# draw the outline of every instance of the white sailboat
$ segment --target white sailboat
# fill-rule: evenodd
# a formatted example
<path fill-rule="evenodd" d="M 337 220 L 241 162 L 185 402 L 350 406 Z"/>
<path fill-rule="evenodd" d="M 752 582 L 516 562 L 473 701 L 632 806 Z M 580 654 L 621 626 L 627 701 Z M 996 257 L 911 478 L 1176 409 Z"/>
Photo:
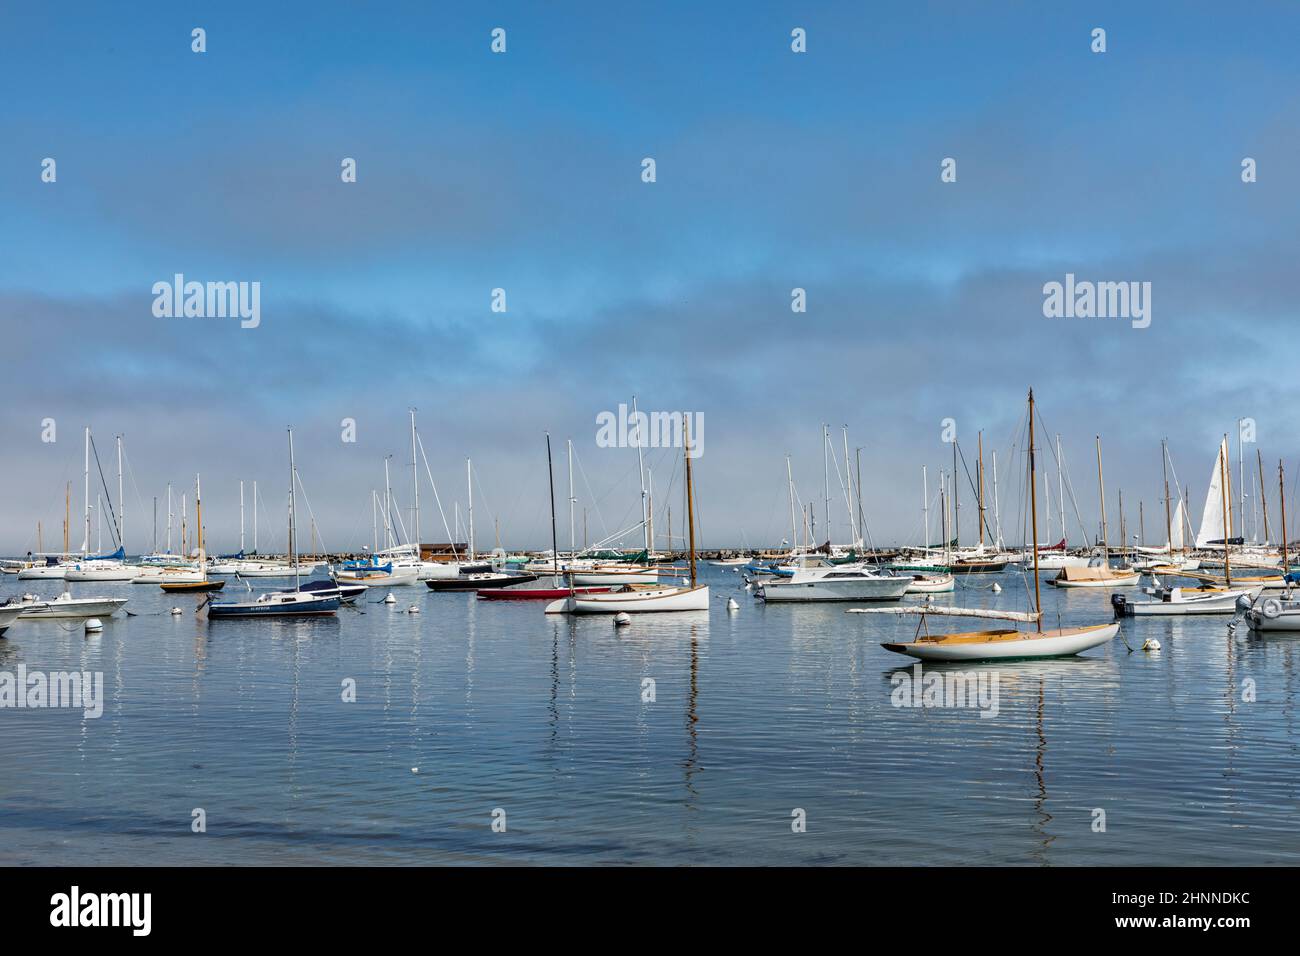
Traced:
<path fill-rule="evenodd" d="M 688 417 L 685 429 L 685 461 L 689 547 L 689 584 L 681 586 L 650 584 L 621 584 L 609 592 L 580 594 L 575 593 L 553 602 L 546 607 L 546 613 L 605 614 L 708 610 L 710 598 L 709 586 L 697 584 L 691 443 Z"/>
<path fill-rule="evenodd" d="M 1034 561 L 1035 631 L 1022 631 L 1012 628 L 949 634 L 926 634 L 905 642 L 886 642 L 881 644 L 887 650 L 929 661 L 963 661 L 1039 658 L 1073 655 L 1109 642 L 1118 632 L 1119 625 L 1115 623 L 1043 630 L 1040 588 L 1038 569 L 1035 450 L 1034 445 L 1034 400 L 1031 388 L 1028 398 L 1028 440 L 1031 528 Z M 982 612 L 977 609 L 956 609 L 941 609 L 946 614 L 987 617 L 999 616 L 1017 620 L 1025 619 L 1014 612 Z M 882 609 L 902 613 L 936 614 L 934 609 Z"/>

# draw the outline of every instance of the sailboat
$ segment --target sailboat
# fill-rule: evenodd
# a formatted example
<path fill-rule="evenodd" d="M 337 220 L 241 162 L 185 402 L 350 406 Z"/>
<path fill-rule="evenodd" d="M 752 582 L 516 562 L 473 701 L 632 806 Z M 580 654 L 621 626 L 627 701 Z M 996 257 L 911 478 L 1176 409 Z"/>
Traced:
<path fill-rule="evenodd" d="M 709 610 L 709 586 L 697 584 L 692 460 L 689 419 L 687 419 L 684 435 L 687 506 L 689 545 L 689 585 L 675 586 L 655 584 L 626 584 L 614 587 L 606 593 L 584 594 L 574 593 L 547 606 L 546 613 L 604 614 Z"/>
<path fill-rule="evenodd" d="M 1131 568 L 1113 568 L 1110 564 L 1106 515 L 1106 502 L 1100 437 L 1096 436 L 1096 442 L 1102 533 L 1102 557 L 1083 567 L 1067 566 L 1062 568 L 1056 577 L 1050 579 L 1050 583 L 1059 588 L 1085 588 L 1115 586 L 1136 586 L 1139 582 L 1141 573 Z M 1037 565 L 1037 548 L 1035 544 L 1035 561 Z"/>
<path fill-rule="evenodd" d="M 885 649 L 924 660 L 939 661 L 965 661 L 1044 658 L 1074 655 L 1109 642 L 1118 632 L 1119 625 L 1115 622 L 1071 628 L 1043 629 L 1038 560 L 1034 428 L 1035 411 L 1032 388 L 1028 396 L 1029 439 L 1028 444 L 1031 510 L 1031 527 L 1033 546 L 1035 611 L 1031 614 L 964 609 L 902 608 L 880 610 L 919 613 L 934 615 L 952 614 L 985 617 L 1005 617 L 1011 620 L 1033 619 L 1036 631 L 1022 631 L 1012 628 L 971 632 L 917 636 L 912 641 L 881 643 Z M 872 613 L 864 609 L 854 609 L 864 613 Z"/>
<path fill-rule="evenodd" d="M 549 432 L 546 437 L 552 532 L 551 567 L 550 587 L 530 588 L 508 587 L 497 585 L 488 585 L 477 589 L 477 598 L 489 600 L 548 600 L 553 601 L 574 596 L 610 592 L 610 586 L 574 586 L 571 577 L 569 586 L 562 586 L 564 577 L 559 564 L 555 503 L 553 468 Z M 529 573 L 541 574 L 545 569 L 540 565 L 531 562 L 528 567 L 534 568 Z"/>
<path fill-rule="evenodd" d="M 226 583 L 223 579 L 213 579 L 208 577 L 207 572 L 208 565 L 204 545 L 201 503 L 201 481 L 196 474 L 196 509 L 198 556 L 198 566 L 191 574 L 197 575 L 192 578 L 172 579 L 161 581 L 160 586 L 163 591 L 169 593 L 202 593 L 220 591 Z"/>
<path fill-rule="evenodd" d="M 1205 584 L 1226 587 L 1232 583 L 1231 566 L 1234 562 L 1231 556 L 1231 546 L 1243 544 L 1242 538 L 1233 535 L 1232 511 L 1223 504 L 1231 495 L 1227 437 L 1220 442 L 1199 529 L 1197 533 L 1195 545 L 1198 550 L 1222 551 L 1221 558 L 1215 557 L 1215 561 L 1221 561 L 1225 573 L 1221 575 L 1180 569 L 1177 575 L 1198 580 Z M 1284 574 L 1274 573 L 1248 576 L 1237 575 L 1237 586 L 1256 585 L 1266 590 L 1288 590 L 1290 585 Z"/>
<path fill-rule="evenodd" d="M 340 606 L 341 596 L 337 589 L 321 591 L 302 591 L 300 584 L 300 571 L 297 550 L 296 519 L 296 471 L 293 448 L 292 429 L 288 429 L 290 480 L 289 537 L 291 558 L 294 574 L 294 590 L 263 593 L 253 601 L 231 602 L 208 602 L 200 606 L 200 611 L 206 609 L 209 618 L 310 616 L 334 614 Z"/>
<path fill-rule="evenodd" d="M 115 551 L 109 554 L 94 556 L 88 554 L 90 524 L 89 485 L 89 462 L 91 450 L 91 439 L 90 428 L 85 427 L 85 466 L 84 470 L 85 520 L 85 537 L 83 544 L 81 560 L 66 569 L 64 579 L 70 582 L 129 582 L 137 575 L 137 570 L 125 563 L 125 550 L 121 543 L 124 529 L 124 507 L 122 499 L 123 480 L 121 438 L 117 436 L 118 480 L 118 514 L 109 530 L 116 530 L 119 546 Z"/>

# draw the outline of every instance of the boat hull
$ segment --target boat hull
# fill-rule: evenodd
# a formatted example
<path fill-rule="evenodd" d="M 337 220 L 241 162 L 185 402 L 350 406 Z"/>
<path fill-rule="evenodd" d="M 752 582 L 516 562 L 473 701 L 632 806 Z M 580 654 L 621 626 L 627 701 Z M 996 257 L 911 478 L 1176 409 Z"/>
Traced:
<path fill-rule="evenodd" d="M 491 600 L 557 600 L 567 598 L 571 592 L 569 588 L 551 588 L 533 589 L 512 587 L 508 588 L 495 587 L 479 589 L 476 594 L 480 599 Z M 581 595 L 603 593 L 607 593 L 612 589 L 608 586 L 593 586 L 589 587 L 575 587 L 572 592 Z"/>
<path fill-rule="evenodd" d="M 424 582 L 431 591 L 440 592 L 468 592 L 491 588 L 496 589 L 507 588 L 517 584 L 524 584 L 537 580 L 537 576 L 532 574 L 489 573 L 484 574 L 464 575 L 457 579 L 431 579 Z"/>
<path fill-rule="evenodd" d="M 1178 616 L 1202 614 L 1235 614 L 1237 601 L 1243 596 L 1253 599 L 1259 595 L 1261 588 L 1229 589 L 1212 594 L 1198 594 L 1192 589 L 1175 589 L 1175 595 L 1173 600 L 1128 601 L 1124 595 L 1112 594 L 1112 604 L 1117 616 Z"/>
<path fill-rule="evenodd" d="M 952 593 L 955 589 L 955 577 L 949 573 L 940 575 L 919 575 L 914 577 L 907 587 L 906 593 Z"/>
<path fill-rule="evenodd" d="M 22 611 L 21 607 L 0 607 L 0 636 L 3 636 L 6 630 L 19 619 Z"/>
<path fill-rule="evenodd" d="M 682 611 L 707 611 L 709 607 L 709 586 L 691 587 L 649 587 L 620 589 L 600 594 L 577 595 L 569 596 L 554 602 L 545 609 L 547 613 L 600 614 L 635 613 L 652 613 Z"/>
<path fill-rule="evenodd" d="M 756 592 L 756 597 L 769 603 L 805 603 L 843 601 L 864 602 L 900 600 L 914 581 L 910 577 L 893 578 L 825 579 L 804 582 L 798 581 L 779 581 L 763 584 Z"/>
<path fill-rule="evenodd" d="M 71 619 L 110 616 L 127 602 L 127 598 L 94 598 L 63 601 L 58 600 L 33 602 L 24 605 L 19 617 L 24 620 L 61 619 Z"/>
<path fill-rule="evenodd" d="M 337 611 L 341 602 L 337 595 L 331 594 L 322 597 L 281 595 L 271 594 L 268 599 L 251 602 L 209 603 L 206 608 L 208 617 L 213 620 L 255 617 L 302 617 L 330 615 Z"/>
<path fill-rule="evenodd" d="M 1107 643 L 1118 633 L 1119 623 L 1112 623 L 1078 628 L 1069 628 L 1042 632 L 1006 630 L 974 633 L 970 635 L 939 635 L 932 639 L 920 638 L 915 641 L 882 643 L 885 649 L 922 660 L 969 662 L 991 660 L 1028 659 L 1071 656 Z"/>

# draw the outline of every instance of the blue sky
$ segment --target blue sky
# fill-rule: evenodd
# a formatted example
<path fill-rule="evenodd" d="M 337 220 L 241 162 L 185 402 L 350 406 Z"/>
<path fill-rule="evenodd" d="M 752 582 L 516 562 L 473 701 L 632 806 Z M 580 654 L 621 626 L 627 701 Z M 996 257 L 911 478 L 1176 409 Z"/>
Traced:
<path fill-rule="evenodd" d="M 1090 461 L 1095 433 L 1105 441 L 1108 491 L 1156 510 L 1162 436 L 1199 501 L 1218 437 L 1240 416 L 1255 417 L 1265 461 L 1295 460 L 1288 415 L 1297 389 L 1279 355 L 1294 325 L 1299 91 L 1293 46 L 1300 19 L 1289 5 L 963 4 L 134 4 L 129 12 L 87 2 L 0 10 L 0 242 L 0 304 L 7 340 L 6 400 L 0 412 L 9 476 L 0 506 L 0 551 L 33 548 L 36 521 L 59 527 L 64 480 L 80 481 L 80 427 L 89 422 L 103 445 L 124 433 L 142 502 L 203 472 L 210 534 L 218 547 L 232 542 L 239 479 L 280 482 L 284 426 L 295 425 L 304 472 L 327 544 L 345 548 L 369 539 L 369 491 L 381 482 L 384 455 L 406 456 L 406 408 L 415 405 L 440 492 L 463 500 L 464 457 L 475 458 L 482 496 L 510 545 L 543 545 L 547 532 L 542 432 L 574 440 L 604 525 L 636 509 L 635 453 L 595 447 L 595 416 L 636 394 L 643 407 L 703 411 L 708 441 L 699 471 L 706 542 L 776 543 L 786 536 L 784 454 L 793 454 L 801 498 L 821 497 L 820 423 L 845 424 L 863 450 L 867 513 L 877 540 L 917 540 L 921 465 L 947 467 L 938 422 L 953 416 L 969 449 L 979 428 L 1007 463 L 1026 387 L 1034 385 L 1050 428 L 1062 434 L 1085 525 L 1097 519 Z M 1153 324 L 1043 318 L 1041 286 L 1065 275 L 1153 283 Z M 150 287 L 179 271 L 194 279 L 261 281 L 263 325 L 152 316 Z M 339 442 L 341 418 L 358 419 L 358 443 Z M 341 158 L 357 158 L 358 183 L 339 182 Z M 790 289 L 807 288 L 808 313 L 790 313 Z M 957 158 L 958 182 L 939 182 L 942 158 Z M 40 443 L 43 418 L 59 421 L 59 442 Z M 1242 184 L 1240 161 L 1256 158 L 1260 181 Z M 793 27 L 808 30 L 808 53 L 790 52 Z M 492 28 L 507 30 L 507 54 L 489 52 Z M 40 161 L 57 159 L 58 182 L 40 182 Z M 1092 54 L 1090 31 L 1106 28 L 1108 52 Z M 193 27 L 206 28 L 208 52 L 190 52 Z M 507 290 L 508 313 L 488 310 L 495 287 Z M 658 182 L 640 182 L 644 156 L 656 158 Z M 676 465 L 660 455 L 658 482 Z"/>

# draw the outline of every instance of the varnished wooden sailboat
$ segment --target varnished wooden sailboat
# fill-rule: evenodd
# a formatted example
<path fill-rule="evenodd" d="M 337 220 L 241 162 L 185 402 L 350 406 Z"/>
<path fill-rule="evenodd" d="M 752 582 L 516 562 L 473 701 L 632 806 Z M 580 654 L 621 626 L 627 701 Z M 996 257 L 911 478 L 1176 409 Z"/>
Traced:
<path fill-rule="evenodd" d="M 196 474 L 196 518 L 198 525 L 198 566 L 201 577 L 185 581 L 177 580 L 167 581 L 160 584 L 161 590 L 168 593 L 205 593 L 219 591 L 225 586 L 225 579 L 209 579 L 207 572 L 207 562 L 203 539 L 203 527 L 201 511 L 201 482 Z"/>
<path fill-rule="evenodd" d="M 1061 588 L 1077 588 L 1135 586 L 1139 583 L 1141 573 L 1130 568 L 1111 568 L 1108 541 L 1104 481 L 1102 466 L 1100 436 L 1096 440 L 1102 531 L 1102 557 L 1099 564 L 1080 567 L 1065 566 L 1049 583 Z"/>
<path fill-rule="evenodd" d="M 1034 402 L 1032 388 L 1029 393 L 1029 451 L 1031 511 L 1031 529 L 1033 545 L 1035 612 L 1029 615 L 1006 612 L 976 612 L 974 616 L 1002 616 L 1021 620 L 1031 616 L 1037 628 L 1032 632 L 1011 628 L 947 634 L 925 634 L 907 642 L 882 642 L 884 649 L 924 660 L 939 661 L 968 661 L 1045 658 L 1073 655 L 1106 643 L 1118 633 L 1119 624 L 1115 623 L 1043 630 L 1038 565 L 1034 432 Z M 949 609 L 955 613 L 963 613 L 961 609 Z"/>

